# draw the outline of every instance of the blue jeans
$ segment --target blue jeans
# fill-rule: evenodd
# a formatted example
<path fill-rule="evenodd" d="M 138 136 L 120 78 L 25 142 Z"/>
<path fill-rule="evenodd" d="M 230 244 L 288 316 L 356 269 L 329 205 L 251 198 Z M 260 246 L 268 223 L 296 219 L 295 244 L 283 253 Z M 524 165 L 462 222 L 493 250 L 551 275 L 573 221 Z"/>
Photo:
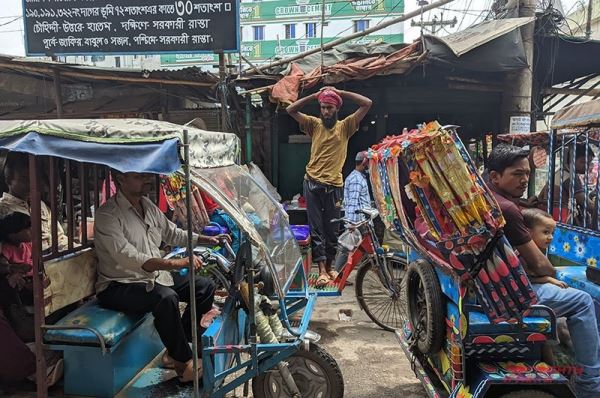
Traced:
<path fill-rule="evenodd" d="M 564 289 L 551 284 L 532 284 L 538 296 L 538 303 L 550 307 L 555 313 L 557 317 L 566 317 L 569 330 L 573 344 L 577 365 L 581 366 L 583 372 L 575 378 L 575 383 L 576 394 L 578 398 L 590 398 L 600 396 L 600 327 L 598 322 L 600 318 L 597 316 L 594 302 L 589 293 L 571 288 Z"/>

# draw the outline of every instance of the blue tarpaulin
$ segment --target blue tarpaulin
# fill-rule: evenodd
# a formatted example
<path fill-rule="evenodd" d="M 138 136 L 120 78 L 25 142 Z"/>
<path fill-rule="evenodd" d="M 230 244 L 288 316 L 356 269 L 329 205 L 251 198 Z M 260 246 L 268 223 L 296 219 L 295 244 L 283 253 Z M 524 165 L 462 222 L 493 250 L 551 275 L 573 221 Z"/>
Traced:
<path fill-rule="evenodd" d="M 130 172 L 170 174 L 178 170 L 181 165 L 178 149 L 178 138 L 173 138 L 162 141 L 146 142 L 138 142 L 129 144 L 115 143 L 101 143 L 68 139 L 34 132 L 0 138 L 0 148 L 11 151 L 19 152 L 42 156 L 55 156 L 81 162 L 93 163 L 108 166 L 122 172 Z"/>

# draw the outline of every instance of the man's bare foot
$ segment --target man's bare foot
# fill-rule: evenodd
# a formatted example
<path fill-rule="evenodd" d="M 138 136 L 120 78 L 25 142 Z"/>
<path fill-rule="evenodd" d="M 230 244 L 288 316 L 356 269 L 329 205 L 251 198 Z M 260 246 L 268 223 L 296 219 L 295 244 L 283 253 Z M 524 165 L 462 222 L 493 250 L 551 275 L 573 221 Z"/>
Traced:
<path fill-rule="evenodd" d="M 162 365 L 163 368 L 170 369 L 174 369 L 175 367 L 175 362 L 173 358 L 168 354 L 168 350 L 167 352 L 166 350 L 161 359 Z"/>
<path fill-rule="evenodd" d="M 193 362 L 194 361 L 190 360 L 185 363 L 177 361 L 174 361 L 175 370 L 178 376 L 181 383 L 189 383 L 194 381 Z M 200 361 L 198 363 L 198 372 L 195 378 L 200 378 L 202 375 L 202 365 Z"/>

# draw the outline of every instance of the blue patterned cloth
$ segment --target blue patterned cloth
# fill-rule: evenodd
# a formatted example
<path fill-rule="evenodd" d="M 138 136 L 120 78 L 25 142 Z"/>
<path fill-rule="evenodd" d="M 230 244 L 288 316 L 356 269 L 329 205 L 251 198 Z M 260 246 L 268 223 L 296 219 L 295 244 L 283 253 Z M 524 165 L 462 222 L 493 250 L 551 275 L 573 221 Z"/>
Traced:
<path fill-rule="evenodd" d="M 367 180 L 364 174 L 356 170 L 355 170 L 347 176 L 344 186 L 344 199 L 343 203 L 345 212 L 345 217 L 354 222 L 358 222 L 364 220 L 364 214 L 355 214 L 356 210 L 367 209 L 371 209 L 371 201 L 368 187 Z"/>

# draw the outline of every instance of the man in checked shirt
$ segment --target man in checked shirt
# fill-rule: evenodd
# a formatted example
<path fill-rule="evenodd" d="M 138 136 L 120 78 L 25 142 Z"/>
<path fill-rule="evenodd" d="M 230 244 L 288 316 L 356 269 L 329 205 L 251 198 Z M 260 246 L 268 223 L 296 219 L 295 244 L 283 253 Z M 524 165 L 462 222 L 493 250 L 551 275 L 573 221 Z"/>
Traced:
<path fill-rule="evenodd" d="M 360 213 L 356 213 L 357 210 L 369 209 L 372 208 L 367 179 L 366 175 L 368 167 L 368 160 L 366 156 L 366 152 L 362 151 L 357 154 L 355 159 L 356 163 L 355 170 L 350 173 L 346 179 L 344 185 L 344 198 L 343 202 L 345 213 L 345 217 L 351 221 L 356 222 L 364 221 L 365 216 Z"/>

